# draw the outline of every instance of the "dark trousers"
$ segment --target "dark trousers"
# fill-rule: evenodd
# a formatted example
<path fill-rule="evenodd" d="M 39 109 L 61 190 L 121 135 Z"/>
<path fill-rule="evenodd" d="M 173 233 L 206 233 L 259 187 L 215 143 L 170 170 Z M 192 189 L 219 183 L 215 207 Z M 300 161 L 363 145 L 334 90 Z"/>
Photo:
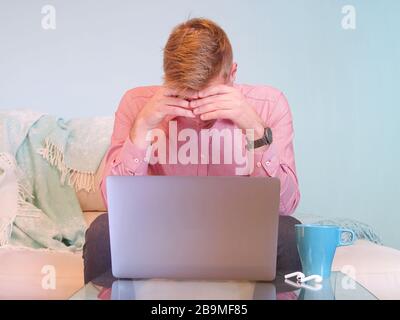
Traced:
<path fill-rule="evenodd" d="M 109 233 L 108 214 L 102 214 L 93 221 L 86 233 L 86 241 L 83 249 L 84 269 L 84 276 L 85 284 L 98 277 L 111 269 L 111 263 L 110 242 Z M 278 246 L 277 255 L 277 271 L 286 272 L 301 271 L 301 266 L 296 245 L 295 233 L 295 229 L 294 225 L 301 222 L 290 216 L 280 216 L 279 221 Z"/>

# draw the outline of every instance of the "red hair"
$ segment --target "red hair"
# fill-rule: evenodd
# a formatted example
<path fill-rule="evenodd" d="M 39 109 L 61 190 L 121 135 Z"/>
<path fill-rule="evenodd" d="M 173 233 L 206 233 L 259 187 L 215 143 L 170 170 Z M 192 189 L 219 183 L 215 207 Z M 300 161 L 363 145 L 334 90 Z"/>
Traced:
<path fill-rule="evenodd" d="M 224 30 L 211 20 L 200 18 L 194 18 L 176 26 L 171 33 L 164 49 L 164 80 L 166 85 L 171 88 L 182 91 L 189 90 L 187 89 L 198 91 L 203 89 L 208 85 L 210 81 L 221 75 L 226 80 L 228 76 L 233 60 L 232 48 L 229 40 Z"/>

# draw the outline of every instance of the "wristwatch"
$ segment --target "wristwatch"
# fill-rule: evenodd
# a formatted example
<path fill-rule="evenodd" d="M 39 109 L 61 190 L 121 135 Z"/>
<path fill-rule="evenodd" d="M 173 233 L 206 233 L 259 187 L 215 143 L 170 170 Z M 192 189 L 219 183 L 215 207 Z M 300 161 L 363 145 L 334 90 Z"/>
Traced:
<path fill-rule="evenodd" d="M 264 136 L 258 140 L 252 141 L 247 140 L 247 146 L 246 146 L 248 150 L 255 149 L 263 146 L 272 144 L 273 140 L 272 131 L 269 127 L 266 127 L 264 130 Z"/>

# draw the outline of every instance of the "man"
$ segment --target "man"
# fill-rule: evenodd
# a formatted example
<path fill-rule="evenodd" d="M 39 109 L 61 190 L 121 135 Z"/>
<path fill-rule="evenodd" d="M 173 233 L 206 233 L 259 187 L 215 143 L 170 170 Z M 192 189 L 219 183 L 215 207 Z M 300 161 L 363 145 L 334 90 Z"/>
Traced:
<path fill-rule="evenodd" d="M 238 85 L 234 83 L 238 65 L 233 62 L 232 48 L 227 35 L 218 25 L 208 19 L 191 19 L 173 29 L 164 50 L 164 86 L 141 87 L 130 90 L 124 95 L 115 116 L 115 122 L 111 145 L 106 156 L 106 162 L 101 189 L 106 203 L 105 178 L 110 175 L 190 175 L 198 176 L 239 175 L 270 177 L 278 177 L 281 182 L 277 269 L 282 270 L 301 270 L 295 242 L 294 225 L 300 222 L 290 216 L 297 206 L 300 198 L 296 173 L 293 146 L 293 130 L 291 113 L 286 98 L 278 90 L 265 86 Z M 83 256 L 85 261 L 85 283 L 111 269 L 108 223 L 108 216 L 104 214 L 96 219 L 87 231 Z M 218 139 L 225 138 L 222 144 L 200 138 L 205 130 L 212 130 L 219 133 Z M 246 154 L 246 170 L 240 170 L 236 156 L 234 162 L 231 155 L 238 150 Z M 238 130 L 244 144 L 230 138 L 237 137 Z M 204 155 L 204 150 L 212 152 L 212 162 L 209 155 Z M 162 145 L 162 137 L 164 133 L 166 145 Z M 173 135 L 174 129 L 178 136 Z"/>

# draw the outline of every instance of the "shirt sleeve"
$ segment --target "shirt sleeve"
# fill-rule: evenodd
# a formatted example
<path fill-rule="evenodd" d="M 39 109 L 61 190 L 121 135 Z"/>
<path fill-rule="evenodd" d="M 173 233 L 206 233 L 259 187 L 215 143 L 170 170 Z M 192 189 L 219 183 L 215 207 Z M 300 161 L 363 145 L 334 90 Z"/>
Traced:
<path fill-rule="evenodd" d="M 119 152 L 113 160 L 111 166 L 110 175 L 118 175 L 122 176 L 127 175 L 146 175 L 148 168 L 148 162 L 146 158 L 146 149 L 139 148 L 131 142 L 129 136 L 125 141 Z"/>
<path fill-rule="evenodd" d="M 111 176 L 118 175 L 122 176 L 131 175 L 147 175 L 148 173 L 147 149 L 140 148 L 131 141 L 129 136 L 132 125 L 133 125 L 136 113 L 136 107 L 130 99 L 130 98 L 127 92 L 123 97 L 115 114 L 114 128 L 111 139 L 111 144 L 106 155 L 106 162 L 101 183 L 101 190 L 103 199 L 107 208 L 107 203 L 106 180 L 107 176 Z"/>
<path fill-rule="evenodd" d="M 273 110 L 266 121 L 267 125 L 271 128 L 273 136 L 273 140 L 272 144 L 259 150 L 257 149 L 254 150 L 254 169 L 250 176 L 266 176 L 279 178 L 281 184 L 280 191 L 280 203 L 279 210 L 281 215 L 291 215 L 295 210 L 298 205 L 300 198 L 300 194 L 296 172 L 293 143 L 293 138 L 294 134 L 293 127 L 292 118 L 289 106 L 285 97 L 282 93 L 273 107 Z"/>

